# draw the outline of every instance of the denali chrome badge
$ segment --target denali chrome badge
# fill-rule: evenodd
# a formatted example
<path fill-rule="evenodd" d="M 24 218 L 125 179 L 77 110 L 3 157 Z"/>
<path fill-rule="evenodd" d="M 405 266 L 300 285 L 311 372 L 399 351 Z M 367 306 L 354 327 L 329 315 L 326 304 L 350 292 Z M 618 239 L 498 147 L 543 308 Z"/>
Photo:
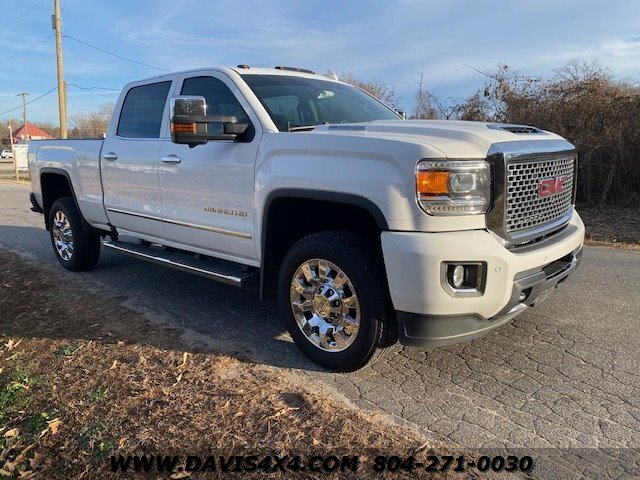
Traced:
<path fill-rule="evenodd" d="M 565 183 L 568 177 L 566 176 L 560 176 L 558 177 L 541 180 L 538 187 L 538 197 L 545 197 L 561 193 L 567 189 Z"/>
<path fill-rule="evenodd" d="M 243 217 L 248 217 L 248 212 L 232 209 L 213 207 L 204 207 L 204 211 L 208 213 L 214 213 L 228 215 Z"/>

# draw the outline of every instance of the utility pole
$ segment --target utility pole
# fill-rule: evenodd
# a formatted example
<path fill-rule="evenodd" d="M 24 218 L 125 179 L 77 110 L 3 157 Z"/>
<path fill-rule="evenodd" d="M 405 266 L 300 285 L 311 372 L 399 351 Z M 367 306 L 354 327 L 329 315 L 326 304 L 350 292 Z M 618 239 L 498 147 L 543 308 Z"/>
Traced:
<path fill-rule="evenodd" d="M 29 139 L 29 135 L 27 122 L 26 105 L 26 98 L 29 94 L 25 92 L 21 92 L 21 93 L 15 95 L 18 96 L 22 96 L 23 106 L 23 122 L 25 130 L 25 134 L 28 141 Z"/>
<path fill-rule="evenodd" d="M 66 88 L 66 83 L 63 77 L 63 62 L 62 39 L 62 34 L 60 8 L 60 0 L 54 0 L 54 14 L 52 17 L 53 28 L 55 31 L 56 45 L 57 67 L 58 90 L 59 108 L 60 136 L 63 140 L 67 138 L 67 111 Z"/>
<path fill-rule="evenodd" d="M 13 132 L 11 123 L 9 123 L 8 128 L 9 128 L 10 140 L 12 154 L 13 158 L 15 174 L 16 176 L 16 180 L 19 180 L 19 173 L 17 160 L 15 150 L 14 152 Z"/>

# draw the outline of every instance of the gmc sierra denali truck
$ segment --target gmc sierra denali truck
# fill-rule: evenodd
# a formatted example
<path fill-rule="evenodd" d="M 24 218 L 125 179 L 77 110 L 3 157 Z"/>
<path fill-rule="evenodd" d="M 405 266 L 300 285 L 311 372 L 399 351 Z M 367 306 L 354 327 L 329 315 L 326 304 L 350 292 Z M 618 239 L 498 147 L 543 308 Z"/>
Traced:
<path fill-rule="evenodd" d="M 258 287 L 262 299 L 277 296 L 283 321 L 297 346 L 314 361 L 336 371 L 357 370 L 394 342 L 430 347 L 474 339 L 505 323 L 542 299 L 575 269 L 581 257 L 585 227 L 574 208 L 577 153 L 573 145 L 553 133 L 527 126 L 455 121 L 405 121 L 395 111 L 357 88 L 306 70 L 281 67 L 270 69 L 241 67 L 215 68 L 168 74 L 127 85 L 121 93 L 105 140 L 52 140 L 31 142 L 29 150 L 33 210 L 43 213 L 57 260 L 69 271 L 88 270 L 97 264 L 101 247 L 198 274 L 238 287 Z"/>

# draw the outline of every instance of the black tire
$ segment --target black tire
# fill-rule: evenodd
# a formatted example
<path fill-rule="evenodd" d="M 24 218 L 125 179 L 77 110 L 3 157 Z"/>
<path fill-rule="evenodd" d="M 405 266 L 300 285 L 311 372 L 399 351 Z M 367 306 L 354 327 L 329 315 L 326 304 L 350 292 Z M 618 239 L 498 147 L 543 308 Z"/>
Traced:
<path fill-rule="evenodd" d="M 84 271 L 92 269 L 97 263 L 99 258 L 101 242 L 98 232 L 86 223 L 82 218 L 73 199 L 69 197 L 65 197 L 57 200 L 53 204 L 49 213 L 50 236 L 54 252 L 61 265 L 66 269 L 72 271 Z M 69 253 L 67 249 L 63 254 L 56 244 L 56 235 L 60 235 L 60 230 L 56 225 L 56 217 L 61 218 L 65 218 L 68 222 L 67 232 L 70 227 L 73 251 Z"/>
<path fill-rule="evenodd" d="M 280 268 L 278 287 L 278 298 L 280 311 L 288 331 L 299 348 L 313 361 L 332 370 L 345 372 L 358 370 L 379 357 L 385 348 L 393 344 L 397 339 L 396 321 L 392 310 L 380 255 L 376 255 L 376 248 L 361 235 L 343 231 L 331 231 L 310 235 L 297 242 L 286 255 Z M 338 267 L 348 278 L 355 291 L 359 303 L 360 323 L 358 331 L 352 343 L 340 351 L 328 351 L 315 343 L 302 329 L 297 323 L 291 300 L 291 288 L 294 277 L 302 265 L 314 259 L 323 259 Z M 312 315 L 318 311 L 313 310 L 303 314 L 298 309 L 298 315 Z M 310 282 L 309 291 L 316 291 Z"/>

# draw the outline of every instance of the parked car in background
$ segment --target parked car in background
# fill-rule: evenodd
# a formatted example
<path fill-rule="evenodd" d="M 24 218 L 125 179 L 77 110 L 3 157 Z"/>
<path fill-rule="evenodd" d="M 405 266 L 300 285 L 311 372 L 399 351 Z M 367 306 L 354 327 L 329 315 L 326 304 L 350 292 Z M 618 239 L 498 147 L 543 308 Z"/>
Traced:
<path fill-rule="evenodd" d="M 8 149 L 3 149 L 0 154 L 0 158 L 5 159 L 13 159 L 13 154 L 12 150 Z"/>

